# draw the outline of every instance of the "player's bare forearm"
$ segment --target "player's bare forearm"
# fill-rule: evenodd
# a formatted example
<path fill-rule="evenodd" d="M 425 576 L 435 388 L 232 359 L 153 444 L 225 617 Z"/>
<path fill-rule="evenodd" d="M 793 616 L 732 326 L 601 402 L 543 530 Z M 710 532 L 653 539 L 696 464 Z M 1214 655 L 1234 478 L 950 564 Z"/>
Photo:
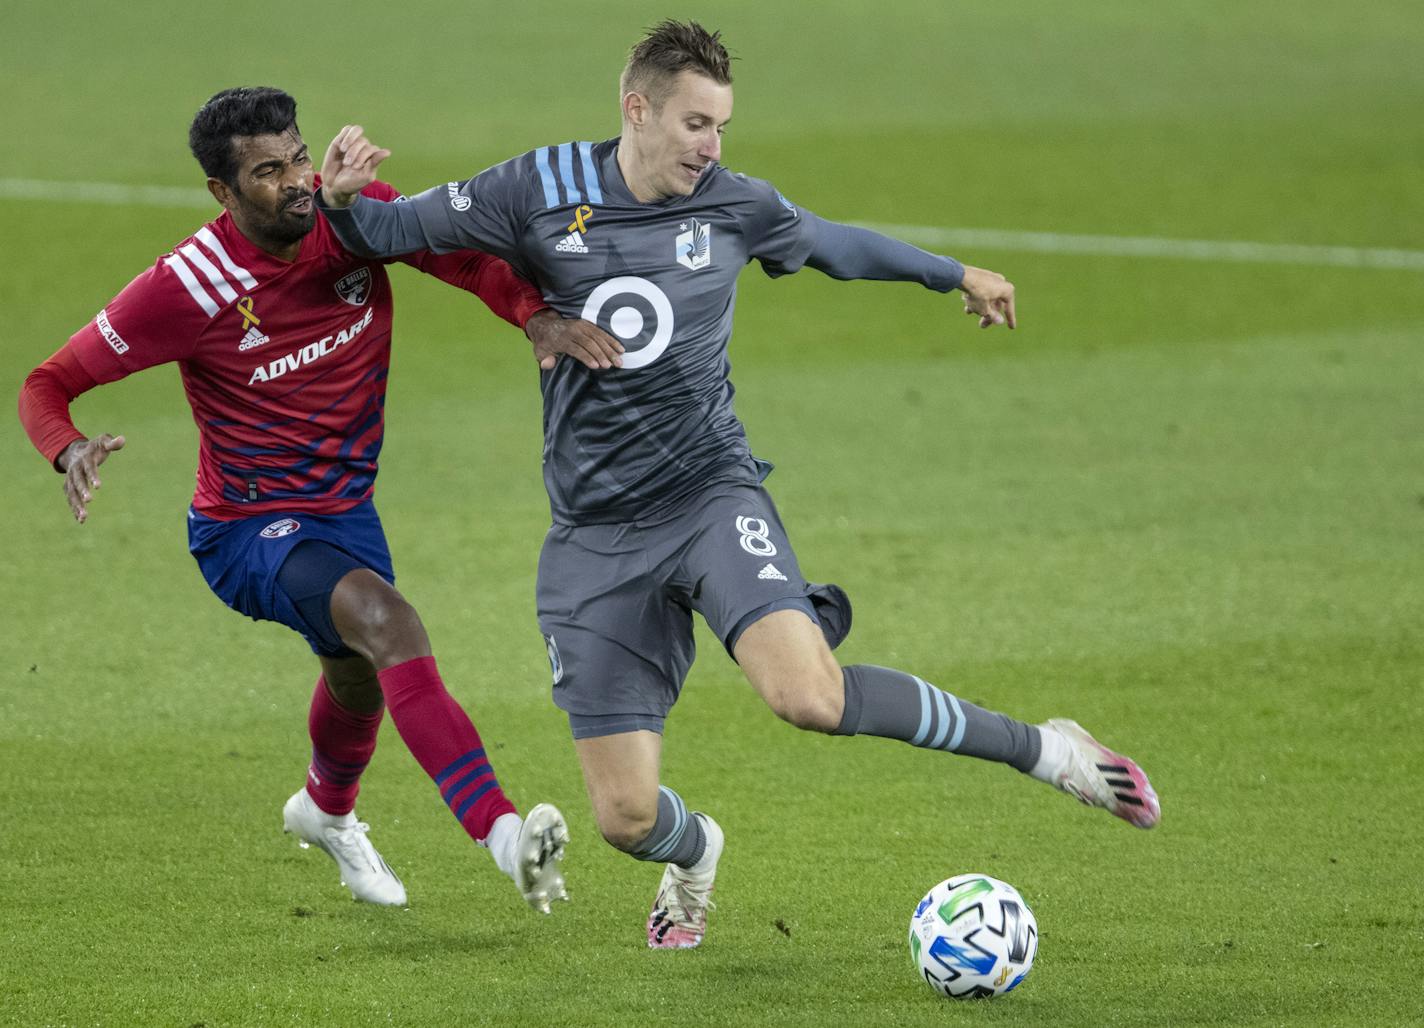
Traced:
<path fill-rule="evenodd" d="M 1010 329 L 1016 329 L 1015 288 L 1003 275 L 965 264 L 963 280 L 958 288 L 964 293 L 964 310 L 966 314 L 978 316 L 981 329 L 1003 324 Z"/>
<path fill-rule="evenodd" d="M 526 324 L 525 330 L 533 345 L 534 355 L 542 370 L 552 370 L 560 355 L 567 355 L 593 370 L 604 370 L 622 366 L 623 345 L 590 322 L 575 318 L 563 318 L 550 308 L 534 314 Z"/>
<path fill-rule="evenodd" d="M 60 454 L 55 463 L 64 474 L 64 489 L 67 501 L 76 521 L 82 523 L 87 520 L 88 512 L 87 505 L 93 500 L 93 494 L 102 484 L 98 474 L 98 468 L 107 458 L 109 454 L 122 448 L 126 443 L 125 437 L 103 434 L 95 439 L 80 439 L 73 442 Z"/>
<path fill-rule="evenodd" d="M 339 209 L 351 206 L 362 189 L 375 181 L 377 166 L 392 154 L 390 150 L 378 147 L 365 136 L 363 128 L 358 125 L 347 125 L 339 132 L 327 149 L 321 170 L 323 199 L 328 206 Z"/>

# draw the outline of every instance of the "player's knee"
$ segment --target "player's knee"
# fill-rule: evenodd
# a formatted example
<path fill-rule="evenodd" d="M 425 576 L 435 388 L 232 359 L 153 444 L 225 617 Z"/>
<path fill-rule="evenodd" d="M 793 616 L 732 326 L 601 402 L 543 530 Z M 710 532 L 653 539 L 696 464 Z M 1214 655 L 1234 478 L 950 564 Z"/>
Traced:
<path fill-rule="evenodd" d="M 344 641 L 380 668 L 429 655 L 429 642 L 418 613 L 393 587 L 363 589 L 358 597 L 345 597 L 338 626 Z"/>
<path fill-rule="evenodd" d="M 767 693 L 767 702 L 778 717 L 800 729 L 828 733 L 834 731 L 840 725 L 844 710 L 844 688 L 839 666 L 833 668 L 820 668 L 790 677 Z"/>
<path fill-rule="evenodd" d="M 391 592 L 370 599 L 363 609 L 364 634 L 371 648 L 380 654 L 387 655 L 409 648 L 416 637 L 424 635 L 423 627 L 414 608 L 398 594 Z"/>
<path fill-rule="evenodd" d="M 840 723 L 844 700 L 833 701 L 826 697 L 789 693 L 782 697 L 781 702 L 772 704 L 772 709 L 781 719 L 802 730 L 831 733 Z"/>
<path fill-rule="evenodd" d="M 623 820 L 616 823 L 600 823 L 600 830 L 603 837 L 608 844 L 625 853 L 633 853 L 652 831 L 654 821 Z"/>
<path fill-rule="evenodd" d="M 378 666 L 386 667 L 428 655 L 430 651 L 428 639 L 418 614 L 412 606 L 398 594 L 394 594 L 377 605 L 371 614 L 369 623 L 373 650 L 377 657 Z"/>
<path fill-rule="evenodd" d="M 625 798 L 606 804 L 596 812 L 599 829 L 605 841 L 618 850 L 625 852 L 633 852 L 646 840 L 656 824 L 657 808 L 655 800 L 651 805 L 637 803 Z"/>

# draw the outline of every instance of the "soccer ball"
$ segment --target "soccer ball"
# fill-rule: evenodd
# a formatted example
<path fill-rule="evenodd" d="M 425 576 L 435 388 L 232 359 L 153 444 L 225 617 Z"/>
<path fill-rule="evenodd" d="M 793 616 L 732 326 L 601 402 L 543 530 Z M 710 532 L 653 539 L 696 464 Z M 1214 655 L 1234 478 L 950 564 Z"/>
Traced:
<path fill-rule="evenodd" d="M 1004 882 L 982 874 L 960 874 L 936 885 L 918 904 L 910 923 L 909 945 L 917 971 L 932 989 L 950 998 L 991 998 L 1008 992 L 1020 984 L 1031 969 L 1039 945 L 1036 919 L 1016 888 Z"/>

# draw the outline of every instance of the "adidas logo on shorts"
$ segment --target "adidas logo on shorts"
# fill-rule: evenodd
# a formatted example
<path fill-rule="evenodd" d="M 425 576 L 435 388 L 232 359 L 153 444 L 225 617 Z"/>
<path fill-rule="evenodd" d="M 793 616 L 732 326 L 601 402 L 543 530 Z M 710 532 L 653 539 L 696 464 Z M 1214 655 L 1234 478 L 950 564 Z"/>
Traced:
<path fill-rule="evenodd" d="M 787 577 L 782 573 L 772 564 L 768 562 L 757 575 L 760 580 L 773 580 L 788 581 Z"/>
<path fill-rule="evenodd" d="M 589 253 L 589 249 L 584 243 L 581 235 L 577 232 L 572 232 L 555 246 L 556 252 L 583 254 Z"/>

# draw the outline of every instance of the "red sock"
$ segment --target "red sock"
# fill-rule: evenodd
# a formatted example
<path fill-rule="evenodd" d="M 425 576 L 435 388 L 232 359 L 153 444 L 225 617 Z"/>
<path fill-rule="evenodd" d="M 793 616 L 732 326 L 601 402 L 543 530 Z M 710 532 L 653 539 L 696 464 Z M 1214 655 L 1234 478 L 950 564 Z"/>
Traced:
<path fill-rule="evenodd" d="M 377 672 L 392 721 L 412 754 L 439 787 L 443 799 L 472 838 L 480 842 L 486 838 L 495 819 L 516 809 L 503 793 L 485 753 L 482 741 L 468 715 L 445 689 L 432 656 L 411 660 Z"/>
<path fill-rule="evenodd" d="M 378 728 L 383 714 L 383 708 L 369 714 L 353 712 L 339 705 L 331 695 L 324 678 L 319 676 L 313 696 L 309 716 L 309 731 L 312 742 L 312 755 L 306 788 L 316 805 L 326 813 L 338 815 L 352 812 L 359 789 L 359 778 L 369 762 L 376 745 Z"/>

